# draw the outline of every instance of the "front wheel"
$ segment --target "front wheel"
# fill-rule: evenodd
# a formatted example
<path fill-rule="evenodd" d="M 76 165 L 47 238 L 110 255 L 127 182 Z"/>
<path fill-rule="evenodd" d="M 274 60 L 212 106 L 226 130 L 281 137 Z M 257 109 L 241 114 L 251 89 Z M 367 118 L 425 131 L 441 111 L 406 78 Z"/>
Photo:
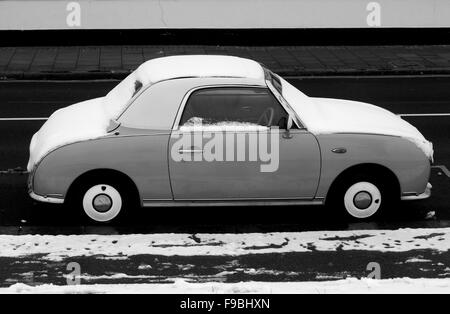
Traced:
<path fill-rule="evenodd" d="M 348 214 L 355 218 L 362 219 L 368 218 L 374 216 L 380 209 L 383 203 L 382 196 L 380 189 L 374 184 L 370 182 L 363 182 L 365 181 L 355 183 L 349 187 L 346 191 L 344 195 L 344 207 Z"/>
<path fill-rule="evenodd" d="M 333 207 L 337 207 L 345 212 L 348 217 L 359 220 L 366 220 L 380 215 L 384 210 L 392 201 L 391 192 L 386 184 L 383 184 L 382 180 L 377 179 L 377 177 L 369 175 L 358 175 L 343 181 L 335 191 L 333 191 L 331 198 L 331 203 Z"/>

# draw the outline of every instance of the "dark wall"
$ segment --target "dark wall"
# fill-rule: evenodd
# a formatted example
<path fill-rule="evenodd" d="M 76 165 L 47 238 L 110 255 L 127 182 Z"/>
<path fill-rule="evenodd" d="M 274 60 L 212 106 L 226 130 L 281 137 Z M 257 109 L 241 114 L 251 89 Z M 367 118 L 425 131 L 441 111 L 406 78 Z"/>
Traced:
<path fill-rule="evenodd" d="M 216 29 L 190 29 L 168 30 L 70 30 L 0 31 L 0 46 L 50 46 L 55 45 L 59 46 L 72 45 L 175 45 L 179 44 L 190 45 L 239 45 L 252 46 L 303 45 L 397 45 L 450 44 L 450 28 L 366 28 L 362 29 L 234 29 L 230 30 Z"/>

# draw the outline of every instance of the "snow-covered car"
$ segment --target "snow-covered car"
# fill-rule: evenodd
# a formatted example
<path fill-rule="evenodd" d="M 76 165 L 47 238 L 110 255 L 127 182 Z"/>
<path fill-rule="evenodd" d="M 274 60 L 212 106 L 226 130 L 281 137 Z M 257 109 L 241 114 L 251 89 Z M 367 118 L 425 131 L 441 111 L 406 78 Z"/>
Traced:
<path fill-rule="evenodd" d="M 56 111 L 33 137 L 30 146 L 28 194 L 37 201 L 56 203 L 70 203 L 96 222 L 108 222 L 135 206 L 142 207 L 263 205 L 313 205 L 334 204 L 330 208 L 343 211 L 356 218 L 365 219 L 378 213 L 389 204 L 398 200 L 415 200 L 429 198 L 432 186 L 428 183 L 434 148 L 416 128 L 393 113 L 376 106 L 354 101 L 308 97 L 285 80 L 255 61 L 231 56 L 172 56 L 147 61 L 103 97 L 82 102 Z M 225 136 L 212 136 L 223 131 Z M 202 140 L 215 138 L 205 144 Z M 260 141 L 252 147 L 252 140 Z"/>

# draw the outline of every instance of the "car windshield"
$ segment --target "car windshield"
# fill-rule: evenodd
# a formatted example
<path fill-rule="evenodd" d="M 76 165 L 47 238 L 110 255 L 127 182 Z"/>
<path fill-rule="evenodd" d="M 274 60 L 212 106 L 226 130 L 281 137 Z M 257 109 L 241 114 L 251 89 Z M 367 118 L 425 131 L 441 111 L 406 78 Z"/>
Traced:
<path fill-rule="evenodd" d="M 106 96 L 106 110 L 110 113 L 112 117 L 118 117 L 126 107 L 129 102 L 142 88 L 146 83 L 140 76 L 138 70 L 137 70 L 132 73 L 109 92 Z"/>
<path fill-rule="evenodd" d="M 313 103 L 309 97 L 294 86 L 278 75 L 267 69 L 268 68 L 263 67 L 266 81 L 270 82 L 271 84 L 284 99 L 287 103 L 286 105 L 294 111 L 300 119 L 298 123 L 306 127 L 308 126 L 305 121 L 316 120 L 318 119 L 313 117 L 318 115 L 314 107 Z"/>
<path fill-rule="evenodd" d="M 282 86 L 281 82 L 280 77 L 271 71 L 264 67 L 263 67 L 266 80 L 271 82 L 272 84 L 279 93 L 282 94 Z"/>

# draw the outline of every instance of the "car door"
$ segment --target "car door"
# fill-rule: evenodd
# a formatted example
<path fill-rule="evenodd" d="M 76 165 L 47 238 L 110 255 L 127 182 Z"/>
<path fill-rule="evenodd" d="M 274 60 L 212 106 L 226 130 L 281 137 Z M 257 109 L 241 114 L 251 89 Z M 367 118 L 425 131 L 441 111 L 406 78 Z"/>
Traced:
<path fill-rule="evenodd" d="M 263 199 L 312 199 L 315 195 L 320 174 L 320 155 L 318 143 L 313 135 L 304 129 L 295 127 L 286 132 L 287 112 L 266 87 L 210 87 L 196 90 L 190 94 L 185 104 L 181 106 L 181 117 L 174 127 L 169 142 L 169 172 L 174 200 L 240 200 Z"/>

